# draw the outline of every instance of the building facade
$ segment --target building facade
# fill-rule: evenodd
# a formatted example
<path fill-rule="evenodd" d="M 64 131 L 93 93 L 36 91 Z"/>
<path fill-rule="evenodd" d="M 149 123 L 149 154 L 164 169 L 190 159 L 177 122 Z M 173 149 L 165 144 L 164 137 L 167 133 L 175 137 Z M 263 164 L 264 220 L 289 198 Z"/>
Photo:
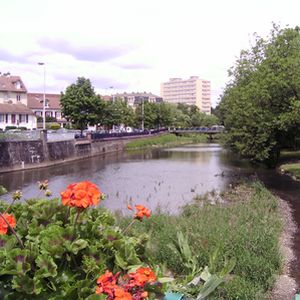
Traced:
<path fill-rule="evenodd" d="M 211 85 L 210 81 L 201 79 L 197 76 L 192 76 L 188 79 L 184 80 L 180 78 L 172 78 L 167 82 L 161 83 L 161 95 L 164 101 L 171 103 L 182 103 L 190 105 L 196 105 L 200 110 L 200 111 L 210 115 L 211 111 Z"/>
<path fill-rule="evenodd" d="M 46 94 L 45 95 L 45 114 L 46 118 L 49 117 L 54 118 L 57 120 L 54 122 L 60 123 L 62 128 L 64 126 L 63 125 L 67 123 L 66 119 L 64 119 L 61 112 L 61 108 L 60 103 L 61 95 L 59 94 L 52 94 L 48 93 Z M 34 113 L 37 117 L 42 117 L 43 115 L 43 104 L 44 94 L 42 93 L 29 93 L 27 94 L 28 100 L 28 106 Z"/>
<path fill-rule="evenodd" d="M 160 103 L 163 101 L 162 97 L 155 95 L 151 93 L 147 93 L 145 92 L 141 93 L 137 92 L 136 93 L 132 92 L 133 93 L 125 93 L 127 92 L 120 94 L 122 93 L 115 94 L 113 95 L 111 100 L 121 99 L 121 100 L 126 102 L 128 106 L 133 107 L 131 108 L 136 108 L 136 106 L 144 101 L 146 101 L 154 103 Z"/>
<path fill-rule="evenodd" d="M 35 129 L 37 124 L 36 118 L 33 112 L 27 106 L 27 90 L 24 84 L 19 76 L 12 76 L 8 73 L 0 76 L 0 129 L 4 130 L 8 127 L 15 127 L 17 128 L 22 127 L 28 129 Z"/>

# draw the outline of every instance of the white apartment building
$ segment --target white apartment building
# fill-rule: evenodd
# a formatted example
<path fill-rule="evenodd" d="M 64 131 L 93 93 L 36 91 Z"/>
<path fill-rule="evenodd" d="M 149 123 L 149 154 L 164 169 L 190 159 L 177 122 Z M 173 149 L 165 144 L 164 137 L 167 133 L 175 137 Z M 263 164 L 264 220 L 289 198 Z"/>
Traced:
<path fill-rule="evenodd" d="M 175 104 L 180 103 L 184 103 L 190 105 L 196 105 L 200 110 L 202 112 L 209 114 L 211 113 L 211 85 L 210 81 L 201 79 L 197 76 L 192 76 L 188 79 L 184 80 L 180 78 L 172 78 L 167 82 L 161 83 L 161 95 L 164 101 Z"/>

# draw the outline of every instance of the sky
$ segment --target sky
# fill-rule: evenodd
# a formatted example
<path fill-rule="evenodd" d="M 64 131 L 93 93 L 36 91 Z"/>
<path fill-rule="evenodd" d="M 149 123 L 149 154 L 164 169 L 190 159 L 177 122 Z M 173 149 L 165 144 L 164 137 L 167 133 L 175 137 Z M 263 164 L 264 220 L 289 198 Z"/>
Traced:
<path fill-rule="evenodd" d="M 44 82 L 44 68 L 46 76 L 45 85 L 46 93 L 61 93 L 79 77 L 83 76 L 90 79 L 95 91 L 102 95 L 123 92 L 150 92 L 160 95 L 160 82 L 165 82 L 174 77 L 187 78 L 194 76 L 211 81 L 212 91 L 212 106 L 216 105 L 223 90 L 229 80 L 227 73 L 228 69 L 233 66 L 242 49 L 248 49 L 253 41 L 253 32 L 264 37 L 268 35 L 274 22 L 282 27 L 300 25 L 300 0 L 254 0 L 250 1 L 238 0 L 100 0 L 71 1 L 67 0 L 0 0 L 0 72 L 20 76 L 29 92 L 43 92 Z M 45 63 L 44 67 L 38 65 L 38 61 Z"/>

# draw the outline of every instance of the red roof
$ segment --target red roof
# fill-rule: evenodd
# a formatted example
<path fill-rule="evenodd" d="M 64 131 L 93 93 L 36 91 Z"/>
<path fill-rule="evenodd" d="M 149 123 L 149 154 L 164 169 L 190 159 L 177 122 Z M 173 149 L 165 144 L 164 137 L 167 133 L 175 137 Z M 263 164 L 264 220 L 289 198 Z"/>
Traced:
<path fill-rule="evenodd" d="M 34 115 L 33 111 L 23 104 L 20 103 L 14 104 L 0 103 L 0 113 L 3 114 L 7 113 L 14 114 L 23 114 Z"/>
<path fill-rule="evenodd" d="M 42 109 L 43 107 L 43 100 L 44 94 L 42 93 L 27 93 L 27 106 L 32 109 Z M 60 102 L 61 95 L 59 94 L 46 94 L 48 93 L 45 94 L 46 102 L 48 104 L 47 109 L 61 109 Z"/>
<path fill-rule="evenodd" d="M 27 90 L 23 82 L 19 76 L 1 75 L 0 76 L 0 91 L 16 92 L 25 93 L 27 92 Z"/>

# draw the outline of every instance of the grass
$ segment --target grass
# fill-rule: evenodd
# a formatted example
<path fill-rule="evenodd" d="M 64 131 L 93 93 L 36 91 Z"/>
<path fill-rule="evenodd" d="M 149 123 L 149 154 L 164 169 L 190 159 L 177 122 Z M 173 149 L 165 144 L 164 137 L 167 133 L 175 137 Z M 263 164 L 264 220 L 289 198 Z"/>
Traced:
<path fill-rule="evenodd" d="M 300 151 L 294 150 L 296 151 L 292 151 L 284 150 L 285 151 L 281 151 L 280 156 L 281 159 L 300 159 Z"/>
<path fill-rule="evenodd" d="M 285 164 L 281 165 L 279 169 L 282 171 L 280 172 L 286 173 L 290 175 L 296 179 L 300 179 L 300 163 L 288 163 L 290 164 Z"/>
<path fill-rule="evenodd" d="M 155 136 L 142 139 L 138 139 L 130 142 L 126 144 L 126 150 L 133 149 L 149 148 L 153 147 L 157 147 L 172 146 L 190 143 L 196 143 L 207 142 L 207 136 L 198 134 L 181 136 L 177 136 L 173 134 L 162 134 L 164 135 Z"/>
<path fill-rule="evenodd" d="M 224 194 L 221 198 L 226 199 L 226 204 L 212 205 L 206 202 L 205 197 L 198 197 L 193 204 L 185 205 L 180 215 L 175 216 L 159 213 L 155 214 L 149 219 L 135 225 L 132 229 L 138 234 L 147 233 L 151 235 L 151 242 L 148 246 L 149 257 L 153 257 L 154 261 L 165 264 L 172 273 L 179 276 L 185 268 L 179 254 L 173 251 L 170 245 L 176 238 L 177 231 L 181 231 L 188 238 L 189 244 L 200 265 L 204 267 L 208 266 L 211 271 L 217 273 L 221 270 L 227 259 L 236 258 L 236 264 L 228 282 L 219 288 L 209 299 L 264 299 L 267 290 L 271 288 L 274 281 L 274 275 L 280 271 L 281 265 L 281 258 L 278 243 L 282 228 L 281 220 L 277 207 L 277 199 L 265 188 L 259 182 L 249 185 L 245 184 Z"/>

